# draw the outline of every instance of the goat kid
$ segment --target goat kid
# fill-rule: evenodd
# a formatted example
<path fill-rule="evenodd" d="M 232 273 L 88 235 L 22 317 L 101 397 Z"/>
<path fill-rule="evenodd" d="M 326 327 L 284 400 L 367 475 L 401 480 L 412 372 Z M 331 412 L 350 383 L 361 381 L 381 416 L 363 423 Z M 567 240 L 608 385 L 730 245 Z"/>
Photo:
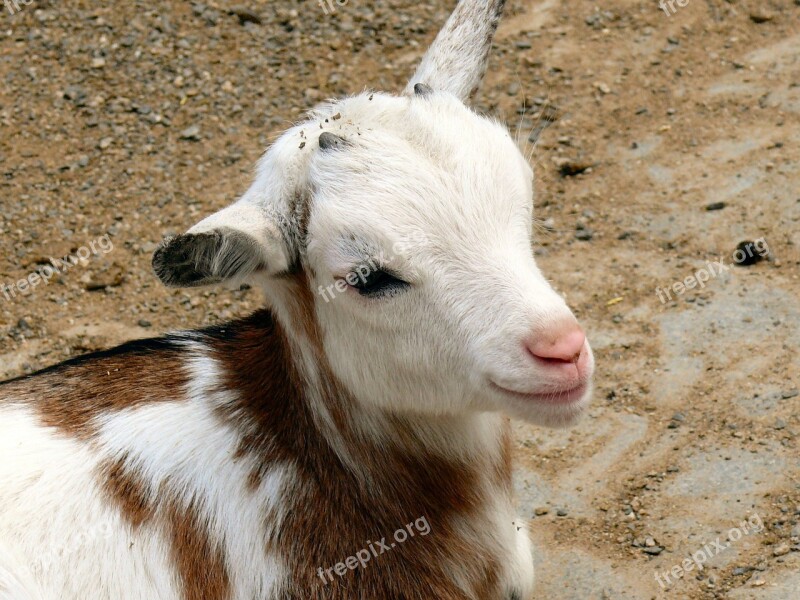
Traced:
<path fill-rule="evenodd" d="M 304 123 L 289 130 L 263 156 L 254 183 L 238 202 L 200 222 L 185 234 L 165 240 L 153 256 L 156 274 L 169 287 L 247 281 L 264 289 L 269 309 L 223 326 L 132 343 L 70 361 L 0 386 L 0 596 L 17 600 L 263 600 L 520 600 L 532 596 L 533 570 L 529 537 L 513 509 L 508 415 L 552 427 L 573 423 L 589 404 L 593 360 L 589 346 L 572 313 L 539 272 L 532 254 L 532 171 L 506 130 L 464 106 L 481 81 L 503 0 L 461 0 L 401 96 L 369 92 L 318 107 Z M 317 573 L 421 518 L 431 529 L 326 582 Z M 408 251 L 358 278 L 347 277 L 400 242 Z M 325 302 L 313 291 L 343 280 L 344 292 Z M 69 552 L 52 552 L 73 539 Z M 105 535 L 88 535 L 101 524 Z"/>

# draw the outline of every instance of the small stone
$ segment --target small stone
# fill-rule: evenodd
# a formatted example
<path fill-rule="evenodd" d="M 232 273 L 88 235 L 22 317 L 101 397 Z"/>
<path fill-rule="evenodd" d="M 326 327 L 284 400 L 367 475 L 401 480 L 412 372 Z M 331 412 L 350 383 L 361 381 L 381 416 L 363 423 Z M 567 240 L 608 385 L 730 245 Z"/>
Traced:
<path fill-rule="evenodd" d="M 757 24 L 762 24 L 770 21 L 774 19 L 774 15 L 764 12 L 759 11 L 751 12 L 749 16 L 752 21 Z"/>
<path fill-rule="evenodd" d="M 200 134 L 200 129 L 198 125 L 192 125 L 181 131 L 180 135 L 180 139 L 191 141 L 198 141 L 201 139 Z"/>
<path fill-rule="evenodd" d="M 557 516 L 562 517 L 564 517 L 568 515 L 568 511 L 566 509 L 562 508 L 558 508 L 556 511 Z"/>
<path fill-rule="evenodd" d="M 145 319 L 140 319 L 138 322 L 139 327 L 145 328 L 149 328 L 153 325 L 152 324 L 151 322 Z"/>
<path fill-rule="evenodd" d="M 106 273 L 90 277 L 88 281 L 85 282 L 84 287 L 87 291 L 97 291 L 120 286 L 124 281 L 124 276 L 121 271 L 115 271 L 117 272 Z"/>
<path fill-rule="evenodd" d="M 262 20 L 261 16 L 253 10 L 243 6 L 236 6 L 230 9 L 230 13 L 238 17 L 240 26 L 248 23 L 261 24 Z"/>
<path fill-rule="evenodd" d="M 792 390 L 785 391 L 781 393 L 781 398 L 784 399 L 788 399 L 796 397 L 800 394 L 800 390 L 796 389 L 792 389 Z"/>
<path fill-rule="evenodd" d="M 715 202 L 708 204 L 705 206 L 705 210 L 710 211 L 715 211 L 724 209 L 726 205 L 726 203 L 722 201 L 718 201 L 720 202 Z"/>
<path fill-rule="evenodd" d="M 99 142 L 98 147 L 103 150 L 104 150 L 110 147 L 113 142 L 113 138 L 109 137 L 103 137 Z"/>
<path fill-rule="evenodd" d="M 610 93 L 611 93 L 611 91 L 610 87 L 606 84 L 602 82 L 599 82 L 595 83 L 595 88 L 599 90 L 602 94 L 606 95 Z"/>
<path fill-rule="evenodd" d="M 102 68 L 105 66 L 106 62 L 104 58 L 100 57 L 96 58 L 94 58 L 91 63 L 91 67 L 97 69 Z"/>
<path fill-rule="evenodd" d="M 765 256 L 765 252 L 759 245 L 752 241 L 746 240 L 738 244 L 733 254 L 735 263 L 741 266 L 750 266 L 764 260 Z"/>
<path fill-rule="evenodd" d="M 575 234 L 575 238 L 581 241 L 588 241 L 592 239 L 594 234 L 591 230 L 585 228 L 578 230 Z"/>
<path fill-rule="evenodd" d="M 655 546 L 651 547 L 647 547 L 643 548 L 643 552 L 646 554 L 654 556 L 660 555 L 663 552 L 664 548 L 659 546 Z"/>
<path fill-rule="evenodd" d="M 791 549 L 788 543 L 782 543 L 773 549 L 773 555 L 777 557 L 785 555 L 789 553 Z"/>
<path fill-rule="evenodd" d="M 531 42 L 527 40 L 518 40 L 515 45 L 517 49 L 530 49 L 531 47 Z"/>
<path fill-rule="evenodd" d="M 316 103 L 322 99 L 322 93 L 318 90 L 314 88 L 307 88 L 303 93 L 304 97 L 308 103 Z"/>
<path fill-rule="evenodd" d="M 549 512 L 549 508 L 545 507 L 537 507 L 534 511 L 535 516 L 540 516 L 547 515 Z"/>
<path fill-rule="evenodd" d="M 787 425 L 786 422 L 779 418 L 777 418 L 773 427 L 774 429 L 779 430 L 785 429 Z"/>
<path fill-rule="evenodd" d="M 520 84 L 517 82 L 511 82 L 508 87 L 507 90 L 507 94 L 510 96 L 514 96 L 518 94 L 520 89 Z"/>
<path fill-rule="evenodd" d="M 559 170 L 560 175 L 563 177 L 572 177 L 586 172 L 590 172 L 593 166 L 593 164 L 589 162 L 580 160 L 573 160 L 565 158 L 556 158 L 554 161 Z"/>

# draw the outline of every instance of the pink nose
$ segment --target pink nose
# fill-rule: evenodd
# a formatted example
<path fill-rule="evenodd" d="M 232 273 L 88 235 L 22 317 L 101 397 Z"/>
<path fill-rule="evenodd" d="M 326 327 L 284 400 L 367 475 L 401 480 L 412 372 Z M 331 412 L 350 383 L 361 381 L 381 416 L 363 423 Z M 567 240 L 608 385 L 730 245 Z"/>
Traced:
<path fill-rule="evenodd" d="M 531 341 L 526 343 L 526 347 L 531 354 L 538 359 L 552 363 L 576 363 L 581 356 L 584 346 L 586 337 L 582 329 L 575 323 L 570 323 L 565 325 L 554 328 L 535 336 Z"/>

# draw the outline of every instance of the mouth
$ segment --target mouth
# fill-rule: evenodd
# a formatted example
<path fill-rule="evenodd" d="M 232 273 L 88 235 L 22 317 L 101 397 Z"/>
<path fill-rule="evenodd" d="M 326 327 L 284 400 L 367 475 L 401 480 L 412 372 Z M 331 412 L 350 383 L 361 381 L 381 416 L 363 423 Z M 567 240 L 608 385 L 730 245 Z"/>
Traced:
<path fill-rule="evenodd" d="M 503 394 L 527 402 L 534 402 L 551 405 L 569 405 L 577 402 L 584 397 L 589 387 L 588 381 L 584 381 L 574 387 L 566 389 L 543 393 L 528 393 L 511 390 L 501 386 L 493 382 L 490 382 L 492 387 Z"/>

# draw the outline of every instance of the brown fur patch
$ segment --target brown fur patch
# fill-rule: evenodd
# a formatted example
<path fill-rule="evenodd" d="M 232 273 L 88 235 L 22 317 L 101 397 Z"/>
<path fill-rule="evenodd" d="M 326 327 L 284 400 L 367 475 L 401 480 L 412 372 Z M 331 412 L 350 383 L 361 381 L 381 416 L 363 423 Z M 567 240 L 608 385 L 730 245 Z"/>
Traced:
<path fill-rule="evenodd" d="M 199 511 L 192 505 L 182 510 L 177 504 L 173 503 L 167 509 L 172 557 L 175 566 L 184 586 L 183 595 L 184 600 L 225 600 L 231 597 L 231 588 L 224 555 L 221 549 L 211 542 L 209 538 L 210 528 L 208 523 L 202 522 Z"/>
<path fill-rule="evenodd" d="M 124 459 L 113 461 L 109 461 L 101 467 L 99 480 L 105 491 L 126 521 L 135 529 L 153 518 L 154 512 L 153 507 L 147 495 L 145 486 L 134 473 L 127 469 Z"/>
<path fill-rule="evenodd" d="M 27 402 L 37 413 L 45 426 L 53 427 L 79 439 L 90 439 L 94 433 L 92 421 L 101 414 L 123 410 L 149 403 L 182 398 L 188 378 L 183 366 L 182 349 L 167 338 L 132 342 L 111 350 L 83 356 L 26 377 L 0 384 L 0 394 Z"/>
<path fill-rule="evenodd" d="M 383 444 L 365 438 L 355 426 L 361 410 L 329 371 L 321 348 L 321 336 L 313 312 L 313 298 L 302 271 L 284 279 L 293 305 L 290 325 L 294 334 L 291 338 L 266 310 L 240 322 L 207 333 L 212 356 L 224 366 L 224 387 L 240 390 L 237 403 L 220 411 L 222 418 L 244 433 L 238 456 L 246 456 L 259 466 L 250 479 L 254 489 L 275 465 L 291 464 L 296 474 L 283 497 L 289 510 L 281 514 L 280 531 L 267 541 L 266 549 L 285 559 L 291 579 L 280 598 L 310 600 L 368 600 L 411 599 L 466 600 L 473 597 L 456 586 L 451 573 L 457 571 L 469 577 L 480 600 L 505 600 L 499 586 L 501 568 L 492 553 L 501 549 L 475 547 L 474 540 L 486 538 L 484 530 L 465 536 L 463 529 L 473 516 L 476 526 L 489 525 L 481 520 L 486 500 L 486 485 L 510 482 L 510 453 L 506 449 L 496 464 L 476 465 L 428 454 L 412 425 L 400 418 L 391 424 L 397 444 Z M 350 570 L 326 583 L 319 577 L 318 568 L 328 569 L 385 536 L 390 544 L 394 532 L 424 516 L 432 529 L 428 536 L 416 535 L 371 560 L 367 567 Z M 299 343 L 321 360 L 316 366 L 324 375 L 321 386 L 323 410 L 306 394 L 302 371 L 292 359 Z M 318 409 L 332 416 L 340 438 L 334 444 L 321 429 Z M 336 451 L 343 446 L 361 470 L 355 473 Z M 486 468 L 497 478 L 490 484 L 483 473 Z M 265 515 L 265 521 L 275 523 L 278 515 Z M 421 449 L 416 453 L 403 450 L 401 446 Z"/>

